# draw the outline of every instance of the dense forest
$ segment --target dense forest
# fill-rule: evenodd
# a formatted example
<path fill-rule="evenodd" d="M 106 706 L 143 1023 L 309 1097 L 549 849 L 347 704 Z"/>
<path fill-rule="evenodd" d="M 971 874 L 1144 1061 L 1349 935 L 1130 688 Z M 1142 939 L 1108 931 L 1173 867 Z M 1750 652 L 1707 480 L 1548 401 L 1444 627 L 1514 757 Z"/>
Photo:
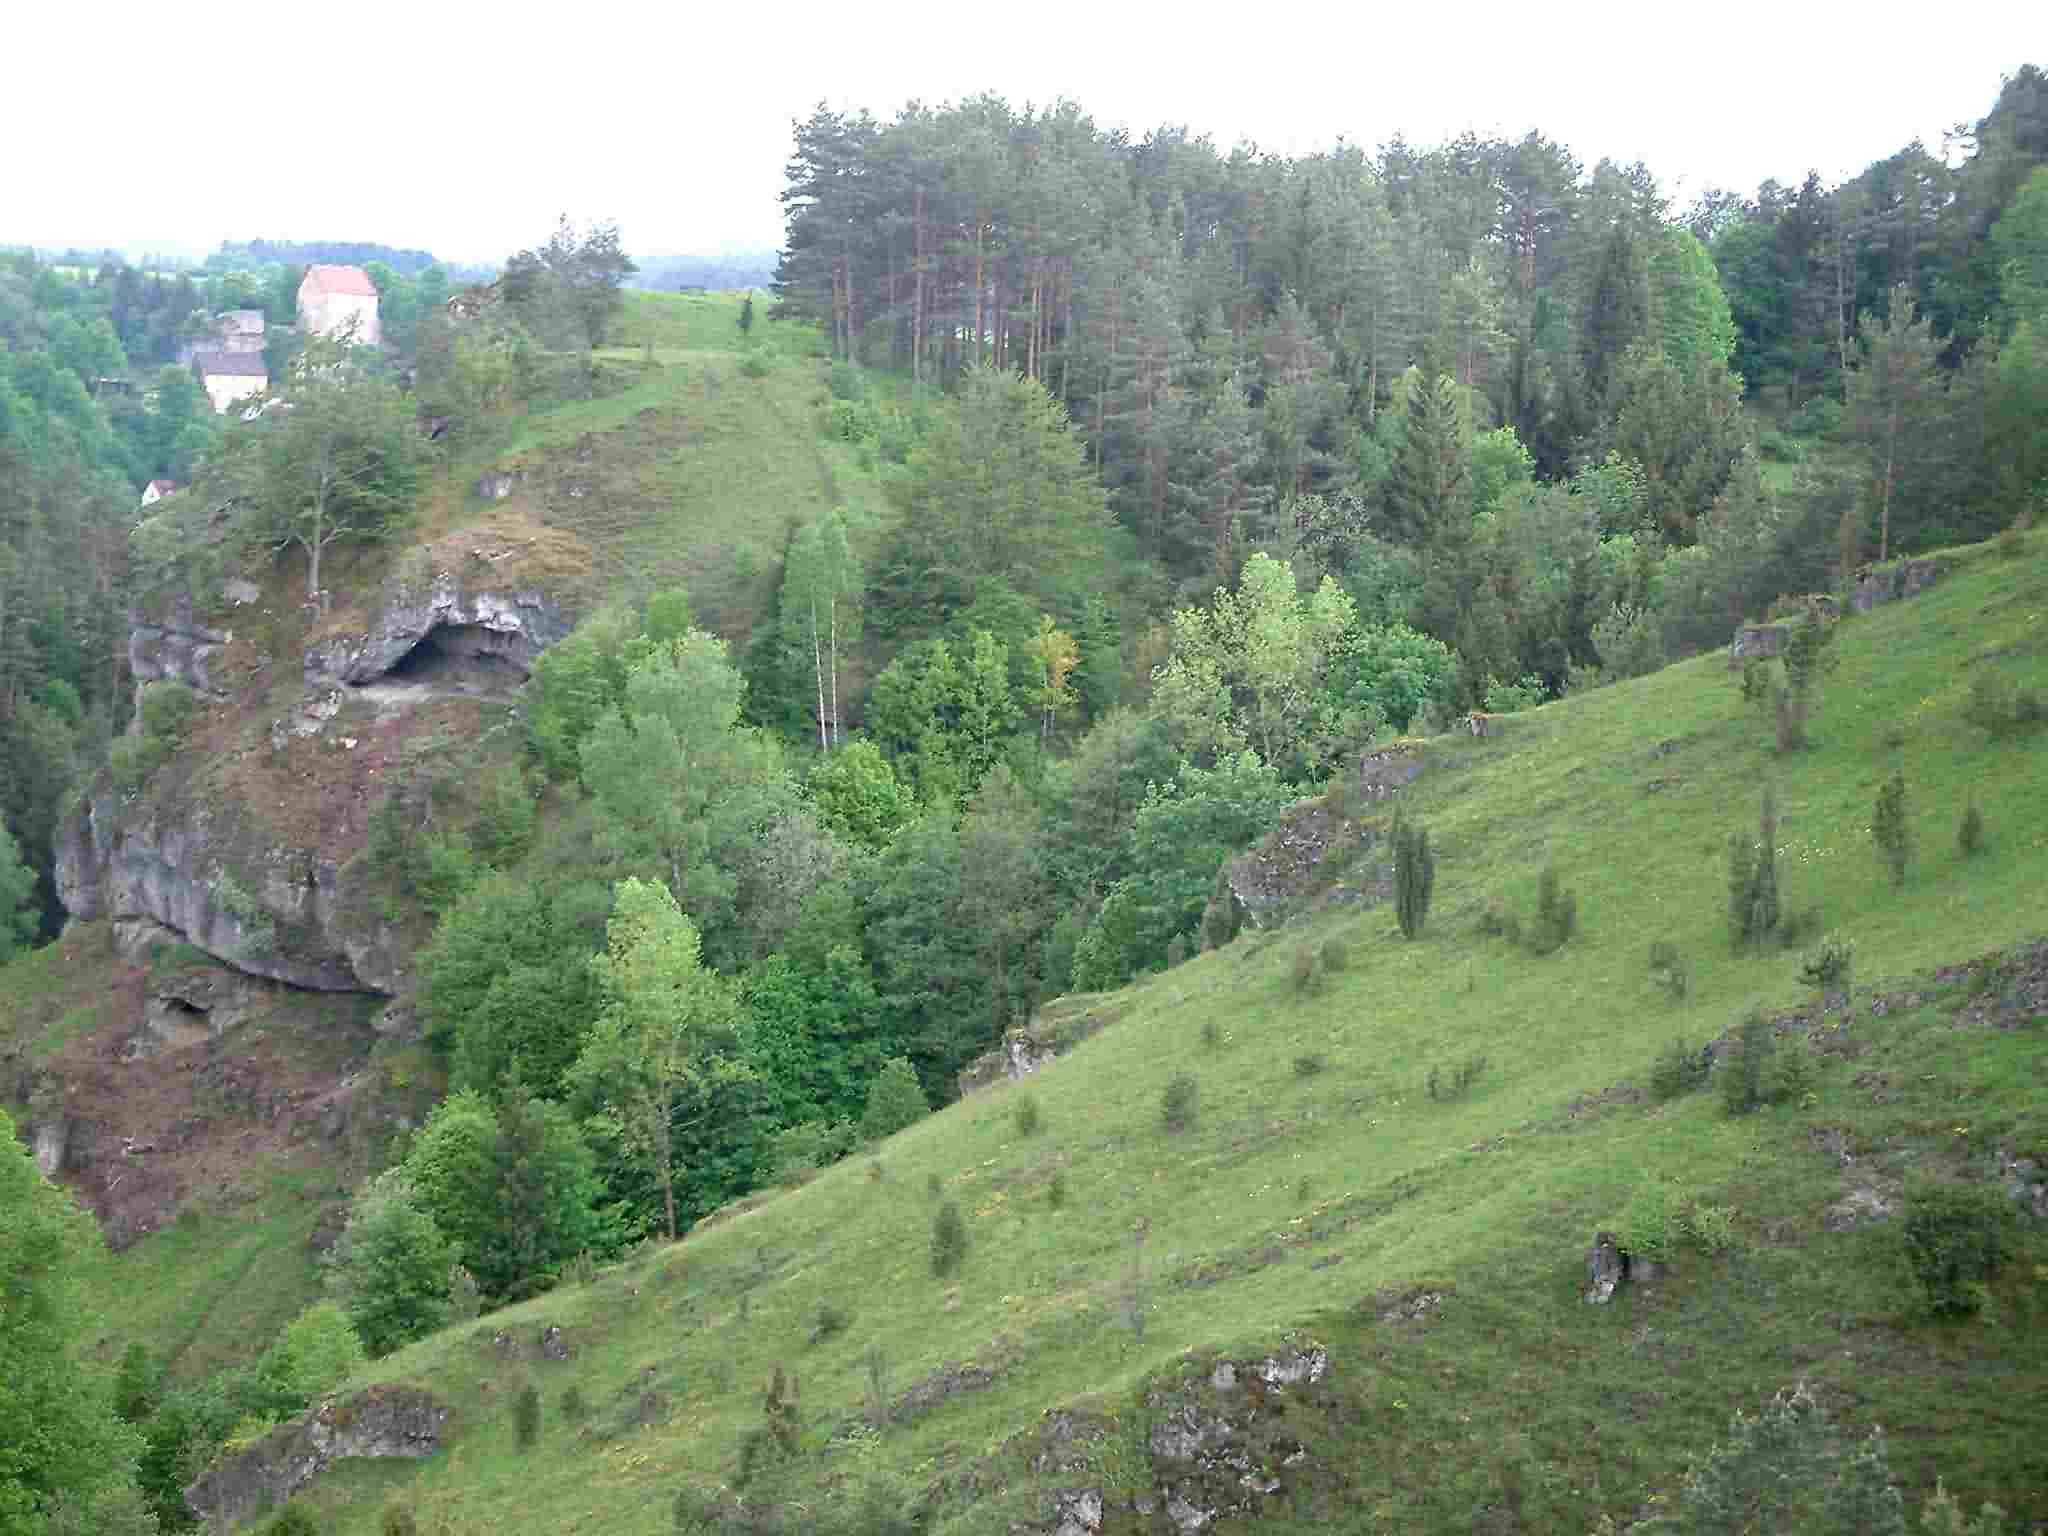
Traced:
<path fill-rule="evenodd" d="M 393 786 L 375 811 L 365 859 L 433 935 L 417 957 L 419 1018 L 453 1090 L 393 1167 L 358 1194 L 334 1261 L 336 1302 L 243 1371 L 170 1394 L 131 1361 L 142 1487 L 167 1526 L 184 1520 L 180 1482 L 243 1418 L 287 1411 L 333 1374 L 307 1358 L 387 1351 L 480 1303 L 530 1295 L 580 1257 L 677 1230 L 762 1181 L 831 1160 L 954 1095 L 958 1071 L 1050 995 L 1113 987 L 1231 938 L 1243 917 L 1218 871 L 1364 747 L 1653 670 L 1790 596 L 1843 589 L 1872 561 L 1990 535 L 2048 508 L 2048 79 L 2031 66 L 2009 78 L 1954 167 L 1914 144 L 1839 187 L 1774 185 L 1671 210 L 1647 166 L 1583 165 L 1543 135 L 1276 158 L 1163 130 L 1134 143 L 1066 104 L 1035 114 L 987 97 L 881 120 L 822 111 L 797 126 L 776 309 L 738 311 L 743 366 L 766 370 L 767 330 L 815 323 L 829 339 L 822 430 L 855 447 L 890 491 L 891 516 L 867 527 L 836 510 L 792 530 L 773 612 L 734 644 L 698 625 L 691 591 L 622 592 L 541 657 L 520 701 L 517 759 Z M 385 350 L 321 352 L 279 419 L 219 424 L 174 355 L 219 309 L 263 309 L 283 376 L 301 249 L 254 242 L 202 279 L 0 261 L 0 954 L 56 926 L 51 843 L 67 798 L 108 760 L 131 787 L 176 748 L 195 701 L 153 684 L 127 737 L 126 603 L 238 543 L 311 555 L 306 604 L 324 614 L 320 541 L 401 533 L 427 477 L 503 421 L 591 395 L 631 262 L 612 227 L 564 227 L 449 318 L 447 270 L 395 250 L 368 265 L 384 303 Z M 343 455 L 356 467 L 347 502 L 308 527 L 303 466 Z M 199 483 L 185 513 L 135 516 L 137 491 L 156 476 Z"/>

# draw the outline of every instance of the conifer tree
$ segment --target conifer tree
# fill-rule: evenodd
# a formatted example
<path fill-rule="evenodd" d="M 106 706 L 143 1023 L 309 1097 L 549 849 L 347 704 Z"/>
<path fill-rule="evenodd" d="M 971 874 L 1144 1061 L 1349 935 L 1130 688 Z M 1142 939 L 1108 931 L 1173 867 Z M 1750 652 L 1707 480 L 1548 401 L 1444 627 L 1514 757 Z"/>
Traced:
<path fill-rule="evenodd" d="M 1903 886 L 1911 849 L 1911 834 L 1907 819 L 1907 796 L 1902 770 L 1895 770 L 1880 789 L 1875 803 L 1871 832 L 1895 889 Z"/>
<path fill-rule="evenodd" d="M 1434 877 L 1434 858 L 1429 846 L 1427 830 L 1421 823 L 1397 816 L 1392 836 L 1395 856 L 1395 894 L 1397 921 L 1404 937 L 1413 940 L 1423 931 L 1433 891 Z"/>

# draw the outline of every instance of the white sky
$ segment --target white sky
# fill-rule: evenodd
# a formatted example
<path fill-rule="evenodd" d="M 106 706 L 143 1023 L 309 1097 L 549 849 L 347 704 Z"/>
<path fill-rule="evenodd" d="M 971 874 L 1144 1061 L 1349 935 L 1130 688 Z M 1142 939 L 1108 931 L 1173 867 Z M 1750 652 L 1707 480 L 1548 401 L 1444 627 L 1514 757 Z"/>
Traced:
<path fill-rule="evenodd" d="M 889 117 L 912 96 L 934 103 L 993 89 L 1019 104 L 1064 96 L 1138 136 L 1163 121 L 1289 153 L 1326 147 L 1341 136 L 1370 150 L 1398 131 L 1419 145 L 1468 129 L 1514 135 L 1537 126 L 1591 165 L 1602 156 L 1647 162 L 1680 207 L 1705 184 L 1752 190 L 1763 177 L 1841 179 L 1920 135 L 1938 153 L 1943 130 L 1988 111 L 2004 74 L 2048 58 L 2048 6 L 1999 0 L 1946 12 L 1788 0 L 1695 5 L 1366 4 L 1271 6 L 920 3 L 735 5 L 728 0 L 609 5 L 285 4 L 230 14 L 142 0 L 59 2 L 0 19 L 10 134 L 0 157 L 0 242 L 208 251 L 224 238 L 364 239 L 486 262 L 545 237 L 558 215 L 617 218 L 631 252 L 708 252 L 780 244 L 779 192 L 791 121 L 823 100 Z"/>

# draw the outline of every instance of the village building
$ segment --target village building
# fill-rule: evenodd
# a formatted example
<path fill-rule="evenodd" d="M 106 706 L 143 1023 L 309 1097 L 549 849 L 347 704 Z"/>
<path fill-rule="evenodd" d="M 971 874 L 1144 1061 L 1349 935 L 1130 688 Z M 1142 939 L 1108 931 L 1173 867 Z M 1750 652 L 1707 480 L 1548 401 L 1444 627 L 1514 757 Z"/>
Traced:
<path fill-rule="evenodd" d="M 263 311 L 254 309 L 224 311 L 213 317 L 209 333 L 185 344 L 177 355 L 181 365 L 190 366 L 198 355 L 205 352 L 244 352 L 263 353 L 266 341 L 266 323 Z"/>
<path fill-rule="evenodd" d="M 158 478 L 149 481 L 142 494 L 140 505 L 145 508 L 150 506 L 181 489 L 178 483 L 170 479 Z"/>
<path fill-rule="evenodd" d="M 363 268 L 350 265 L 316 264 L 308 266 L 297 294 L 298 323 L 309 335 L 336 336 L 344 334 L 353 322 L 353 342 L 363 345 L 376 345 L 380 340 L 377 289 Z"/>
<path fill-rule="evenodd" d="M 239 352 L 214 351 L 197 353 L 192 363 L 216 415 L 227 412 L 234 403 L 265 391 L 269 383 L 264 357 L 261 352 Z"/>

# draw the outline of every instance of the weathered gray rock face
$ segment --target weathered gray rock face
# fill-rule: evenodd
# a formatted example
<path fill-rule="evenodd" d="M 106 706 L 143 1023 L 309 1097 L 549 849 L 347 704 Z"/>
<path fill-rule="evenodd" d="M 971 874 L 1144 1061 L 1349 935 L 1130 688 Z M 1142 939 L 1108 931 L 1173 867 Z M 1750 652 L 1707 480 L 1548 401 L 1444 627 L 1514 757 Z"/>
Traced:
<path fill-rule="evenodd" d="M 1588 1254 L 1589 1289 L 1584 1299 L 1588 1304 L 1604 1304 L 1610 1301 L 1626 1273 L 1618 1241 L 1612 1232 L 1599 1232 Z"/>
<path fill-rule="evenodd" d="M 59 1115 L 35 1125 L 31 1138 L 33 1155 L 39 1169 L 46 1178 L 53 1179 L 65 1168 L 68 1158 L 72 1122 L 67 1117 Z"/>
<path fill-rule="evenodd" d="M 1787 626 L 1775 623 L 1743 625 L 1736 633 L 1730 647 L 1730 668 L 1735 669 L 1748 660 L 1775 657 L 1782 652 L 1788 632 Z"/>
<path fill-rule="evenodd" d="M 367 632 L 328 639 L 307 652 L 303 668 L 310 687 L 340 684 L 361 685 L 376 681 L 400 665 L 424 641 L 446 653 L 469 658 L 489 658 L 512 666 L 523 677 L 541 652 L 567 635 L 572 621 L 554 601 L 539 591 L 468 590 L 454 574 L 437 574 L 427 592 L 394 594 Z"/>
<path fill-rule="evenodd" d="M 218 1529 L 228 1529 L 259 1513 L 283 1503 L 336 1461 L 355 1458 L 425 1459 L 438 1452 L 449 1411 L 428 1393 L 407 1385 L 376 1386 L 346 1399 L 330 1399 L 312 1411 L 280 1426 L 248 1449 L 219 1461 L 184 1492 L 191 1510 Z"/>
<path fill-rule="evenodd" d="M 209 670 L 209 663 L 227 644 L 232 632 L 207 626 L 195 616 L 189 597 L 179 597 L 158 621 L 151 621 L 139 613 L 131 614 L 128 654 L 131 670 L 138 687 L 157 680 L 178 680 L 202 695 L 218 699 L 226 697 L 225 690 L 217 686 Z"/>
<path fill-rule="evenodd" d="M 56 872 L 59 898 L 74 919 L 151 920 L 242 972 L 315 990 L 396 992 L 399 976 L 395 937 L 378 930 L 353 933 L 341 919 L 338 869 L 328 861 L 294 850 L 274 850 L 258 859 L 261 873 L 245 882 L 227 873 L 221 858 L 238 840 L 222 814 L 198 804 L 122 816 L 111 798 L 90 801 L 62 828 Z"/>
<path fill-rule="evenodd" d="M 1939 580 L 1945 569 L 1939 560 L 1902 560 L 1891 565 L 1868 570 L 1859 577 L 1851 596 L 1851 605 L 1857 613 L 1865 613 L 1877 606 L 1916 596 Z"/>

